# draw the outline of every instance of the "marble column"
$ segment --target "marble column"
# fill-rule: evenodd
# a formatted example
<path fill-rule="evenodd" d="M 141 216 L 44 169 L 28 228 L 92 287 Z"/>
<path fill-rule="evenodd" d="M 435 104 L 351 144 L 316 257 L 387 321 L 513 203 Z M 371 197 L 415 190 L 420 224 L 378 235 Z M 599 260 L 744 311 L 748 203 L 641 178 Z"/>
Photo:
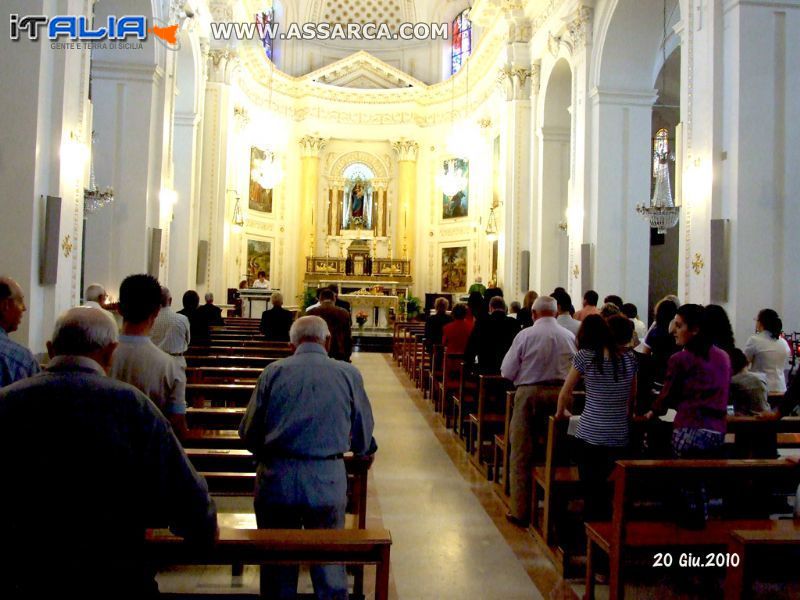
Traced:
<path fill-rule="evenodd" d="M 499 227 L 497 278 L 509 298 L 521 298 L 525 291 L 521 289 L 520 266 L 521 250 L 530 248 L 530 234 L 524 230 L 530 218 L 531 191 L 531 100 L 533 75 L 536 79 L 534 88 L 538 88 L 538 66 L 532 69 L 529 44 L 531 36 L 531 23 L 520 10 L 512 10 L 505 15 L 507 30 L 507 44 L 505 50 L 505 62 L 499 71 L 497 80 L 503 92 L 507 107 L 501 137 L 504 147 L 501 151 L 505 156 L 505 186 L 503 190 L 504 204 L 501 210 L 495 210 Z"/>
<path fill-rule="evenodd" d="M 299 141 L 301 152 L 301 168 L 299 238 L 298 257 L 314 256 L 316 250 L 314 233 L 316 220 L 315 209 L 319 187 L 320 155 L 327 143 L 325 139 L 313 136 L 304 136 Z M 306 261 L 301 258 L 299 262 L 298 294 L 301 293 L 306 270 Z"/>
<path fill-rule="evenodd" d="M 416 236 L 416 217 L 417 159 L 420 145 L 416 142 L 409 140 L 400 140 L 392 143 L 392 147 L 398 157 L 398 205 L 397 210 L 398 226 L 397 230 L 398 236 L 395 246 L 398 258 L 411 260 L 413 265 Z M 412 268 L 412 274 L 416 272 L 416 268 Z"/>
<path fill-rule="evenodd" d="M 228 188 L 235 188 L 235 175 L 231 157 L 235 155 L 235 149 L 231 147 L 233 139 L 233 120 L 234 108 L 231 96 L 231 81 L 239 66 L 237 53 L 227 49 L 211 49 L 208 55 L 208 79 L 205 90 L 202 159 L 201 201 L 198 240 L 208 240 L 209 251 L 204 284 L 198 284 L 197 291 L 202 296 L 204 292 L 211 291 L 219 301 L 225 300 L 227 287 L 237 285 L 239 273 L 227 269 L 226 253 L 230 248 L 233 235 L 230 216 L 233 206 L 228 209 L 227 204 L 235 202 L 235 195 L 227 193 Z"/>

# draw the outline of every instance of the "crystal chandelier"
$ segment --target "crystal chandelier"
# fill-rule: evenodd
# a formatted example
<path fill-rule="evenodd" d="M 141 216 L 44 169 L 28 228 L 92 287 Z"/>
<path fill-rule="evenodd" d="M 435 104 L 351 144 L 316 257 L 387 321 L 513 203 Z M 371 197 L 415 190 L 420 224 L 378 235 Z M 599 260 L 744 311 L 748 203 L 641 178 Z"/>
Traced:
<path fill-rule="evenodd" d="M 265 190 L 270 190 L 279 184 L 283 176 L 283 172 L 279 163 L 275 159 L 275 154 L 270 151 L 266 151 L 266 158 L 254 167 L 251 173 L 254 180 Z"/>
<path fill-rule="evenodd" d="M 84 189 L 84 214 L 91 214 L 114 202 L 114 195 L 113 190 L 110 186 L 101 191 L 97 188 L 93 164 L 93 149 L 90 157 L 90 180 L 89 187 Z M 94 145 L 95 136 L 93 131 L 92 138 L 92 150 Z"/>
<path fill-rule="evenodd" d="M 674 160 L 674 156 L 670 154 L 668 143 L 668 133 L 666 129 L 662 129 L 657 132 L 653 153 L 655 185 L 653 195 L 648 206 L 640 204 L 636 206 L 636 211 L 648 220 L 651 228 L 656 228 L 659 234 L 665 234 L 666 230 L 673 227 L 678 223 L 680 208 L 675 206 L 672 198 L 669 175 L 669 161 Z"/>
<path fill-rule="evenodd" d="M 458 159 L 452 158 L 445 161 L 443 167 L 443 172 L 437 176 L 437 183 L 447 197 L 452 197 L 467 186 L 467 180 L 462 170 L 457 168 L 457 163 Z"/>

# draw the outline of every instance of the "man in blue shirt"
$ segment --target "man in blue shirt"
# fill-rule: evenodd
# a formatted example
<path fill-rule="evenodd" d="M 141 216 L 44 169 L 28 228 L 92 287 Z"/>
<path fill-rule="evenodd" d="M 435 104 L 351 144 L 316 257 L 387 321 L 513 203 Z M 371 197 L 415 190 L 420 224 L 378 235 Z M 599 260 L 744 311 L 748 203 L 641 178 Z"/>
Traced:
<path fill-rule="evenodd" d="M 38 363 L 28 349 L 9 338 L 8 334 L 17 330 L 26 309 L 23 292 L 20 287 L 13 279 L 6 277 L 0 277 L 0 388 L 16 381 L 32 376 L 40 370 Z"/>
<path fill-rule="evenodd" d="M 342 453 L 370 454 L 376 449 L 373 439 L 373 416 L 360 373 L 353 365 L 328 358 L 326 347 L 331 338 L 327 325 L 321 317 L 309 316 L 297 319 L 290 331 L 290 341 L 296 349 L 294 355 L 269 365 L 261 375 L 239 430 L 239 435 L 258 459 L 257 479 L 254 505 L 259 528 L 340 529 L 344 527 L 347 480 Z M 271 567 L 262 567 L 262 593 L 269 598 L 296 598 L 298 567 Z M 347 580 L 344 566 L 312 567 L 311 574 L 317 598 L 347 599 Z"/>
<path fill-rule="evenodd" d="M 80 307 L 69 310 L 57 320 L 51 347 L 53 357 L 46 371 L 0 390 L 0 470 L 3 474 L 4 491 L 0 496 L 0 550 L 6 558 L 0 562 L 0 598 L 52 597 L 107 598 L 145 598 L 157 592 L 152 569 L 148 568 L 143 544 L 146 527 L 168 527 L 176 534 L 198 543 L 211 545 L 216 533 L 216 512 L 205 482 L 193 469 L 165 417 L 145 395 L 131 385 L 106 377 L 119 338 L 114 320 L 102 309 Z"/>

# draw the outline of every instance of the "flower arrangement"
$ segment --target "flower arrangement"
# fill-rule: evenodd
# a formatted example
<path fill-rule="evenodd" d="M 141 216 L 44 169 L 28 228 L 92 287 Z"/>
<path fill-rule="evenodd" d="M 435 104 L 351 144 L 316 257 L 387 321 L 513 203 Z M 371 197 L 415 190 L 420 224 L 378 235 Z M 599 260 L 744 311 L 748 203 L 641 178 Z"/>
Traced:
<path fill-rule="evenodd" d="M 368 318 L 368 314 L 364 311 L 360 311 L 356 313 L 356 321 L 359 326 L 360 327 L 364 327 L 363 326 L 366 322 Z"/>
<path fill-rule="evenodd" d="M 357 229 L 362 229 L 365 227 L 366 223 L 365 219 L 360 216 L 356 216 L 351 219 L 350 224 L 352 228 Z"/>

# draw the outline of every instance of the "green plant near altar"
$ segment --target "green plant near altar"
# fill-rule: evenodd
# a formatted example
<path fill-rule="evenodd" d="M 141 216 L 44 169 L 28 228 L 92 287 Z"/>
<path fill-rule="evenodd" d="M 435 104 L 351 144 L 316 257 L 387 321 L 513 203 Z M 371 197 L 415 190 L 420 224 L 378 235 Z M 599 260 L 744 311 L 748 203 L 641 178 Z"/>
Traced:
<path fill-rule="evenodd" d="M 316 291 L 310 288 L 306 288 L 301 295 L 297 296 L 302 311 L 304 311 L 309 307 L 317 302 Z"/>
<path fill-rule="evenodd" d="M 409 295 L 408 296 L 400 298 L 401 309 L 406 315 L 406 319 L 412 319 L 420 313 L 421 303 L 420 298 Z"/>

